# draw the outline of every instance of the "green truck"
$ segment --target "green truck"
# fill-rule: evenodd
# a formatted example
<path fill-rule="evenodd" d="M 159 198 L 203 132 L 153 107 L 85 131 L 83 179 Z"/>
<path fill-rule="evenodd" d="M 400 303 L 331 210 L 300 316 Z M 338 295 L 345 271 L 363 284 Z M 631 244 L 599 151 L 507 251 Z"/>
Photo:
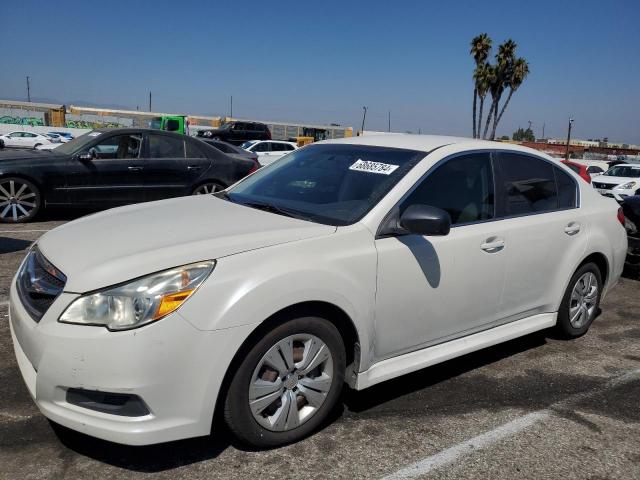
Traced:
<path fill-rule="evenodd" d="M 177 115 L 168 115 L 156 117 L 150 120 L 149 125 L 150 128 L 185 134 L 188 134 L 189 121 L 187 116 Z"/>

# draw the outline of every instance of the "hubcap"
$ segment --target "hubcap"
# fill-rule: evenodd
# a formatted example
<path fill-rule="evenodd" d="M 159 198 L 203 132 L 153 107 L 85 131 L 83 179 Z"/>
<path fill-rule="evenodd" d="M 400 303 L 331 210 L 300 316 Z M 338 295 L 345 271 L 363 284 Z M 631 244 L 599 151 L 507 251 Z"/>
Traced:
<path fill-rule="evenodd" d="M 214 184 L 206 184 L 199 187 L 198 188 L 195 192 L 196 195 L 212 194 L 213 193 L 217 191 L 218 191 L 218 186 Z"/>
<path fill-rule="evenodd" d="M 33 211 L 37 208 L 37 200 L 35 192 L 32 191 L 27 184 L 14 180 L 8 180 L 4 182 L 0 181 L 0 219 L 16 221 L 30 216 Z"/>
<path fill-rule="evenodd" d="M 310 419 L 318 410 L 324 402 L 332 384 L 333 362 L 331 352 L 325 343 L 316 336 L 308 334 L 297 334 L 283 339 L 268 350 L 254 370 L 249 388 L 249 405 L 254 418 L 261 426 L 272 431 L 285 431 L 294 429 Z"/>
<path fill-rule="evenodd" d="M 586 324 L 592 317 L 595 311 L 598 294 L 598 283 L 594 274 L 589 271 L 580 277 L 574 286 L 570 299 L 569 312 L 569 317 L 571 325 L 575 328 L 580 328 Z"/>

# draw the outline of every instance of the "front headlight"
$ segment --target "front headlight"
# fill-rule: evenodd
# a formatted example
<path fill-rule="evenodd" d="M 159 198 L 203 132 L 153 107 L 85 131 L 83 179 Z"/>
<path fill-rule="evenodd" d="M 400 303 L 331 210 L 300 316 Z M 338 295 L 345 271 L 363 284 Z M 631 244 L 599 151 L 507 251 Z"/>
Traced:
<path fill-rule="evenodd" d="M 189 298 L 211 273 L 215 265 L 213 260 L 178 267 L 146 276 L 125 284 L 82 296 L 74 301 L 64 312 L 59 319 L 60 322 L 77 324 L 106 326 L 110 330 L 124 330 L 134 328 L 160 319 L 176 310 Z"/>
<path fill-rule="evenodd" d="M 635 187 L 636 183 L 635 181 L 631 181 L 631 182 L 626 183 L 615 188 L 624 189 L 631 189 Z"/>

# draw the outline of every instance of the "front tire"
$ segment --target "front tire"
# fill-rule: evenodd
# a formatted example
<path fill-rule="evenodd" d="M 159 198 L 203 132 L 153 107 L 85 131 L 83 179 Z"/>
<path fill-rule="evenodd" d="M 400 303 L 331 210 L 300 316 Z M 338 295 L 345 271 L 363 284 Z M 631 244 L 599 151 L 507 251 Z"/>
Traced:
<path fill-rule="evenodd" d="M 575 272 L 570 281 L 562 301 L 558 315 L 557 328 L 565 338 L 575 338 L 584 335 L 588 330 L 599 311 L 599 304 L 603 286 L 601 272 L 597 265 L 593 263 L 586 263 Z"/>
<path fill-rule="evenodd" d="M 344 383 L 345 359 L 345 348 L 341 337 L 335 326 L 320 317 L 301 317 L 280 325 L 259 339 L 247 352 L 236 371 L 229 385 L 224 406 L 224 417 L 229 428 L 242 443 L 259 448 L 271 448 L 295 442 L 307 436 L 325 421 L 337 403 Z"/>
<path fill-rule="evenodd" d="M 32 183 L 22 178 L 10 177 L 0 178 L 0 223 L 24 223 L 32 220 L 37 214 L 41 205 L 41 195 L 37 187 Z"/>

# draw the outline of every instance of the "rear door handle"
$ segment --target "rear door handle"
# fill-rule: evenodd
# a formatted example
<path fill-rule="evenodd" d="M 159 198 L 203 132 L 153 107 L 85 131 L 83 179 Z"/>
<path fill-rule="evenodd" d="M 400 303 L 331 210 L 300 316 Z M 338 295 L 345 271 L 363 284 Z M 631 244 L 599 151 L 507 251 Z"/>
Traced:
<path fill-rule="evenodd" d="M 128 170 L 133 171 L 142 171 L 143 169 L 143 167 L 139 166 L 130 166 L 129 165 Z"/>
<path fill-rule="evenodd" d="M 485 243 L 481 244 L 480 248 L 488 253 L 495 253 L 500 251 L 504 248 L 505 244 L 504 239 L 495 237 L 491 237 L 486 240 Z"/>
<path fill-rule="evenodd" d="M 190 171 L 194 171 L 201 170 L 201 168 L 200 166 L 190 165 L 186 168 Z"/>
<path fill-rule="evenodd" d="M 572 222 L 565 226 L 564 231 L 567 235 L 572 236 L 579 233 L 581 229 L 581 225 L 580 224 L 575 222 Z"/>

